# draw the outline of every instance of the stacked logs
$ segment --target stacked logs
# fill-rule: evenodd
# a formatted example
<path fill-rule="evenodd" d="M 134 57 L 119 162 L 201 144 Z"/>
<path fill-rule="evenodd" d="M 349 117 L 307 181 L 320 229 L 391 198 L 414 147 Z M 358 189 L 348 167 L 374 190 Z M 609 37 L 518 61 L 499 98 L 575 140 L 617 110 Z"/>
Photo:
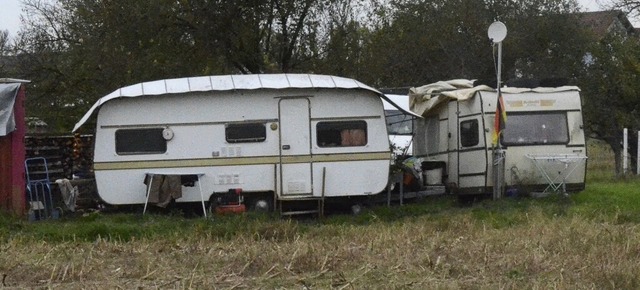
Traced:
<path fill-rule="evenodd" d="M 47 160 L 48 173 L 54 199 L 61 201 L 60 196 L 60 190 L 55 182 L 58 179 L 69 179 L 74 186 L 78 186 L 79 194 L 76 203 L 77 209 L 95 208 L 99 206 L 100 201 L 97 192 L 92 170 L 93 150 L 94 135 L 82 135 L 76 134 L 72 136 L 66 135 L 30 135 L 25 138 L 26 154 L 26 158 L 39 157 L 43 157 Z M 46 175 L 43 166 L 31 168 L 27 168 L 27 173 L 32 180 L 37 179 L 44 179 Z"/>

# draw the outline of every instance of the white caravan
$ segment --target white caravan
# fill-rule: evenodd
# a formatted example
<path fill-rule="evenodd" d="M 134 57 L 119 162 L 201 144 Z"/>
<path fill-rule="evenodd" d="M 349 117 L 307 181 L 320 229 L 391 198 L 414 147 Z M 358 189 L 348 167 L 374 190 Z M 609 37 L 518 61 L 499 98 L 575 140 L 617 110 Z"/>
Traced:
<path fill-rule="evenodd" d="M 407 156 L 412 154 L 413 126 L 413 119 L 417 116 L 412 114 L 408 114 L 405 112 L 410 111 L 409 104 L 409 95 L 403 95 L 385 94 L 389 101 L 383 99 L 383 103 L 391 147 L 395 156 Z M 404 111 L 400 110 L 399 108 L 404 109 Z"/>
<path fill-rule="evenodd" d="M 259 75 L 239 75 L 209 76 L 162 80 L 137 84 L 119 89 L 98 100 L 76 125 L 74 133 L 97 111 L 95 139 L 94 170 L 99 195 L 107 203 L 115 205 L 134 204 L 146 204 L 146 187 L 143 181 L 147 175 L 167 174 L 196 177 L 198 185 L 191 187 L 182 187 L 182 195 L 177 202 L 209 202 L 213 194 L 241 188 L 244 202 L 249 207 L 273 207 L 273 201 L 313 200 L 328 199 L 349 198 L 353 201 L 379 193 L 386 188 L 389 173 L 390 151 L 382 100 L 387 98 L 378 91 L 353 79 L 332 76 L 300 74 L 263 74 Z"/>
<path fill-rule="evenodd" d="M 586 170 L 586 150 L 579 88 L 571 86 L 553 88 L 501 88 L 507 117 L 505 126 L 499 140 L 504 153 L 504 170 L 495 171 L 503 181 L 504 191 L 498 194 L 507 195 L 537 192 L 565 191 L 579 191 L 584 189 Z M 494 147 L 492 143 L 497 99 L 497 91 L 487 86 L 474 86 L 471 80 L 451 80 L 410 89 L 411 110 L 425 118 L 416 120 L 414 154 L 423 160 L 422 167 L 425 172 L 440 170 L 443 174 L 435 174 L 439 180 L 429 180 L 430 184 L 445 184 L 450 193 L 455 193 L 460 196 L 492 193 L 494 186 L 493 157 Z"/>

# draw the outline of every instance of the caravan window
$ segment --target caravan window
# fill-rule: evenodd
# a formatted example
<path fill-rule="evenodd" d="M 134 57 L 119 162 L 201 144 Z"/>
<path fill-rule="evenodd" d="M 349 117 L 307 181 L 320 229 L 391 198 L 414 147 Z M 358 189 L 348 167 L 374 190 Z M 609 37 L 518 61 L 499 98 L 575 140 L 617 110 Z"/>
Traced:
<path fill-rule="evenodd" d="M 475 146 L 479 144 L 478 119 L 471 120 L 460 122 L 460 141 L 462 147 L 468 147 Z"/>
<path fill-rule="evenodd" d="M 319 122 L 316 127 L 317 139 L 317 145 L 320 147 L 339 147 L 362 146 L 367 145 L 367 125 L 365 121 L 336 121 L 334 122 Z"/>
<path fill-rule="evenodd" d="M 502 136 L 502 143 L 505 145 L 526 145 L 549 144 L 568 144 L 569 138 L 566 112 L 527 112 L 525 113 L 516 113 L 508 114 L 504 132 Z"/>
<path fill-rule="evenodd" d="M 387 126 L 388 133 L 391 135 L 412 135 L 413 130 L 412 126 L 412 117 L 405 114 L 398 110 L 385 110 L 385 115 Z"/>
<path fill-rule="evenodd" d="M 418 136 L 422 136 L 422 138 L 426 144 L 426 153 L 430 154 L 439 153 L 441 148 L 439 148 L 441 136 L 440 135 L 440 121 L 437 115 L 426 118 L 422 124 L 425 124 L 421 130 L 417 134 Z"/>
<path fill-rule="evenodd" d="M 167 145 L 162 133 L 165 128 L 145 128 L 143 129 L 120 129 L 115 132 L 116 153 L 121 155 L 132 154 L 159 154 L 167 152 Z"/>
<path fill-rule="evenodd" d="M 225 129 L 226 141 L 230 143 L 260 142 L 266 141 L 266 127 L 264 123 L 240 123 L 238 124 L 228 124 Z"/>

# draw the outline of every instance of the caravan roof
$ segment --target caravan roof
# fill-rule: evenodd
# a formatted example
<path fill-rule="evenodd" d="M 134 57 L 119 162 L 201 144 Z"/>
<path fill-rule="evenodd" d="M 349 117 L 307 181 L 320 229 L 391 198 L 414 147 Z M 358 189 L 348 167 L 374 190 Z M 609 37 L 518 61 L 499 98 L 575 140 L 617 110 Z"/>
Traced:
<path fill-rule="evenodd" d="M 305 88 L 326 88 L 357 89 L 368 90 L 380 95 L 383 99 L 387 98 L 377 90 L 366 85 L 356 80 L 347 78 L 324 75 L 300 74 L 257 74 L 255 75 L 232 75 L 206 76 L 169 79 L 140 83 L 118 89 L 107 95 L 101 98 L 92 106 L 74 127 L 73 132 L 77 131 L 91 116 L 95 110 L 105 103 L 116 98 L 129 97 L 128 98 L 152 95 L 176 94 L 194 92 L 220 91 L 241 90 L 272 89 Z"/>

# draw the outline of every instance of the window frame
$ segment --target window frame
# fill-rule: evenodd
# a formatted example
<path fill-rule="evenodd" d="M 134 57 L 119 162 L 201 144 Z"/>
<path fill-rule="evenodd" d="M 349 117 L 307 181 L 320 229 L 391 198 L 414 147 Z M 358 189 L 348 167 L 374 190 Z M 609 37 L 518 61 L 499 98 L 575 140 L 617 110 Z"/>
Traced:
<path fill-rule="evenodd" d="M 317 123 L 315 127 L 316 139 L 316 145 L 320 148 L 337 148 L 360 147 L 368 146 L 368 123 L 364 120 L 346 120 L 334 121 L 328 120 L 330 121 L 321 121 Z M 360 145 L 343 145 L 342 134 L 343 130 L 362 130 L 364 134 L 364 143 Z M 326 135 L 326 138 L 320 136 L 325 136 L 325 134 L 330 134 L 334 136 Z M 327 141 L 326 143 L 320 141 Z M 326 128 L 320 128 L 326 126 Z M 325 131 L 328 133 L 323 133 Z"/>
<path fill-rule="evenodd" d="M 460 145 L 462 147 L 472 147 L 480 145 L 479 120 L 477 119 L 470 119 L 468 120 L 462 121 L 459 123 Z M 471 123 L 471 128 L 463 130 L 463 125 L 468 124 L 466 123 Z M 474 133 L 474 136 L 468 137 L 470 133 Z"/>
<path fill-rule="evenodd" d="M 395 109 L 384 109 L 385 117 L 385 123 L 387 127 L 387 130 L 390 135 L 398 135 L 409 136 L 413 135 L 414 129 L 413 117 L 403 113 L 399 110 Z M 401 132 L 398 130 L 392 130 L 397 127 L 401 127 L 402 124 L 408 124 L 409 132 Z"/>
<path fill-rule="evenodd" d="M 164 127 L 155 127 L 151 128 L 135 128 L 119 129 L 114 132 L 114 148 L 117 155 L 140 155 L 159 154 L 163 154 L 167 152 L 167 141 L 163 136 Z M 143 146 L 153 144 L 148 142 L 161 141 L 162 145 L 156 147 L 154 146 L 149 149 L 161 148 L 158 150 L 148 150 L 143 148 L 142 150 L 130 150 L 126 147 Z M 126 141 L 133 140 L 139 142 L 132 142 L 122 143 L 126 140 L 121 139 L 126 137 L 131 139 Z M 141 137 L 150 137 L 157 138 L 156 140 L 140 139 Z M 155 145 L 161 144 L 159 142 Z M 154 136 L 148 136 L 150 135 L 156 135 Z"/>
<path fill-rule="evenodd" d="M 525 146 L 548 145 L 565 145 L 570 143 L 570 136 L 567 111 L 526 111 L 524 112 L 517 112 L 507 113 L 507 120 L 504 132 L 500 137 L 501 144 L 508 146 Z M 554 139 L 550 141 L 546 141 L 543 139 L 536 139 L 529 141 L 512 142 L 505 138 L 505 135 L 510 136 L 511 134 L 508 128 L 514 124 L 513 119 L 519 116 L 543 117 L 547 120 L 552 114 L 562 118 L 561 122 L 564 126 L 559 129 L 564 129 L 564 133 L 556 136 L 562 136 L 562 138 Z M 527 128 L 522 132 L 535 132 L 535 128 L 540 124 L 532 121 L 540 121 L 538 120 L 526 120 Z M 544 129 L 546 130 L 546 124 L 559 124 L 558 119 L 553 122 L 546 122 Z M 550 127 L 550 131 L 554 129 L 558 130 L 557 127 Z M 533 136 L 537 138 L 541 136 Z"/>
<path fill-rule="evenodd" d="M 227 143 L 258 143 L 265 142 L 267 138 L 267 128 L 266 123 L 262 122 L 245 122 L 243 123 L 231 123 L 225 124 L 225 139 Z M 230 132 L 233 132 L 235 134 L 237 129 L 249 130 L 250 133 L 254 133 L 260 130 L 260 134 L 254 137 L 239 136 L 242 134 L 237 134 L 237 136 L 231 136 L 234 137 L 239 137 L 230 139 Z M 255 131 L 251 130 L 258 129 Z M 238 138 L 240 137 L 245 137 L 243 138 Z"/>

